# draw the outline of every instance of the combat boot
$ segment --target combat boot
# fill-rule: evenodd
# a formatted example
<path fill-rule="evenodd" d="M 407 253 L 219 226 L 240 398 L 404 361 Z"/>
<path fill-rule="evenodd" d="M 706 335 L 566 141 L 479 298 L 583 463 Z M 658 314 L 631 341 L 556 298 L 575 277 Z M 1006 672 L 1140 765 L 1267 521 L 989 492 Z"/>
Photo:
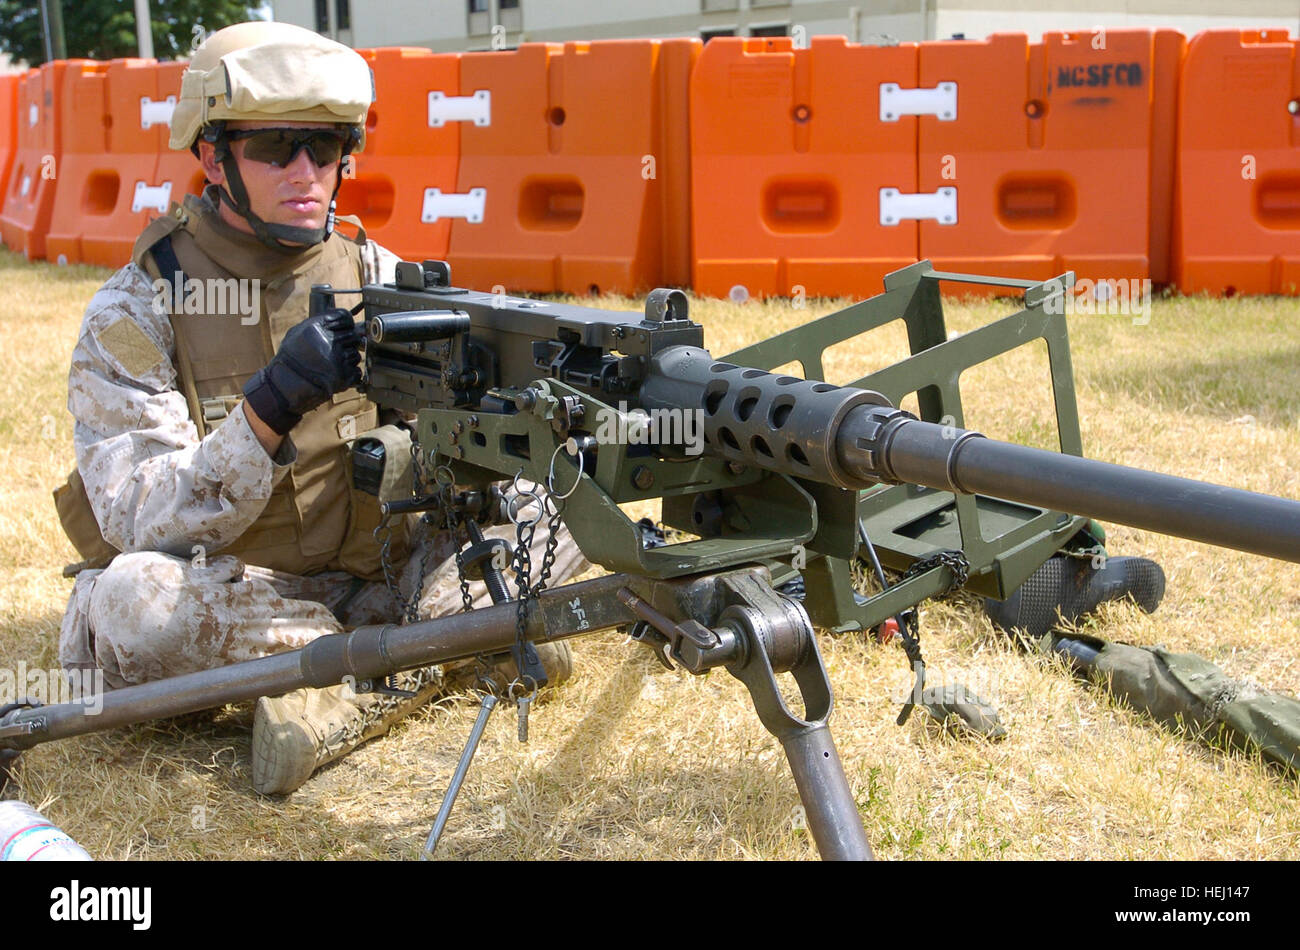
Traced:
<path fill-rule="evenodd" d="M 378 693 L 355 693 L 348 684 L 326 688 L 303 688 L 278 697 L 261 697 L 256 704 L 252 742 L 252 786 L 260 795 L 287 794 L 302 785 L 314 771 L 349 752 L 363 742 L 385 733 L 392 725 L 447 689 L 437 667 L 398 674 L 396 686 L 415 695 L 397 696 Z"/>
<path fill-rule="evenodd" d="M 1114 557 L 1106 559 L 1102 566 L 1094 567 L 1091 559 L 1058 554 L 1050 558 L 1004 601 L 985 598 L 984 610 L 993 622 L 1007 631 L 1018 630 L 1038 639 L 1058 625 L 1058 609 L 1061 620 L 1072 624 L 1104 602 L 1130 596 L 1144 612 L 1151 613 L 1159 606 L 1165 590 L 1165 576 L 1159 565 L 1150 559 L 1135 557 Z"/>

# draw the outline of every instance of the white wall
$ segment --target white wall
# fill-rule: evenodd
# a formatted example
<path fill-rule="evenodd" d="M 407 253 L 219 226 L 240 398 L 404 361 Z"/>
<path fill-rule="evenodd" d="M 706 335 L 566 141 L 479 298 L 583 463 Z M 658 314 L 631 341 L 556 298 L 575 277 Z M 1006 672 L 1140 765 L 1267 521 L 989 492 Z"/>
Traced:
<path fill-rule="evenodd" d="M 626 24 L 635 27 L 639 22 L 669 18 L 687 17 L 697 20 L 701 19 L 701 5 L 699 0 L 611 0 L 607 2 L 593 2 L 589 0 L 546 0 L 542 2 L 521 0 L 525 31 L 581 28 L 591 23 L 614 24 Z"/>
<path fill-rule="evenodd" d="M 702 29 L 735 27 L 742 36 L 750 25 L 787 24 L 804 26 L 808 36 L 824 34 L 849 35 L 851 30 L 850 8 L 857 7 L 861 11 L 859 35 L 888 34 L 903 40 L 921 39 L 921 0 L 797 0 L 772 4 L 757 0 L 636 0 L 520 0 L 521 29 L 506 32 L 509 46 L 524 41 L 685 36 L 698 37 Z M 485 35 L 467 36 L 468 4 L 465 0 L 351 0 L 352 44 L 359 47 L 394 45 L 426 46 L 443 51 L 485 46 Z M 274 18 L 315 29 L 314 0 L 273 0 Z"/>
<path fill-rule="evenodd" d="M 353 45 L 360 47 L 389 46 L 433 46 L 451 43 L 463 45 L 466 34 L 468 4 L 461 0 L 385 0 L 381 3 L 368 2 L 368 0 L 351 0 L 352 12 Z M 382 6 L 382 12 L 377 15 L 364 12 Z"/>
<path fill-rule="evenodd" d="M 1278 16 L 1253 17 L 1232 13 L 1215 16 L 1172 16 L 1149 14 L 1101 13 L 1082 13 L 1063 11 L 1026 13 L 1003 11 L 958 11 L 940 10 L 935 17 L 935 39 L 946 39 L 961 32 L 969 39 L 981 39 L 995 32 L 1022 32 L 1028 34 L 1031 41 L 1037 41 L 1043 32 L 1089 30 L 1099 27 L 1114 29 L 1126 28 L 1131 29 L 1174 28 L 1190 39 L 1195 33 L 1209 29 L 1245 29 L 1288 28 L 1293 36 L 1299 32 L 1300 8 L 1298 3 L 1295 15 L 1285 18 Z"/>
<path fill-rule="evenodd" d="M 508 46 L 521 42 L 650 37 L 699 36 L 702 29 L 734 27 L 743 36 L 751 25 L 787 23 L 804 27 L 807 35 L 840 34 L 862 42 L 876 42 L 881 34 L 903 41 L 947 38 L 957 32 L 975 40 L 996 32 L 1025 32 L 1036 42 L 1044 31 L 1089 29 L 1098 26 L 1121 28 L 1173 27 L 1190 36 L 1203 29 L 1283 27 L 1300 34 L 1300 3 L 1295 0 L 797 0 L 775 3 L 764 0 L 521 0 L 519 11 L 506 11 Z M 487 47 L 487 34 L 469 35 L 467 0 L 351 0 L 352 36 L 342 38 L 359 47 L 408 45 L 448 51 Z M 272 0 L 275 19 L 314 28 L 314 0 Z M 855 37 L 851 9 L 859 12 Z"/>
<path fill-rule="evenodd" d="M 310 29 L 315 29 L 314 0 L 272 0 L 271 6 L 272 18 L 277 21 L 290 23 Z M 356 0 L 352 3 L 356 6 Z"/>

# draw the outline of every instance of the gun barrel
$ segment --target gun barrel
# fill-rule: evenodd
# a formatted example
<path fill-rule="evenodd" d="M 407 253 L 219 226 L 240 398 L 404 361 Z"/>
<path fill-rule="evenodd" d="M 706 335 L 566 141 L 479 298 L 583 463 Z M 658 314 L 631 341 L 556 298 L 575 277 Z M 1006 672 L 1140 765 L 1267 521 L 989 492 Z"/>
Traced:
<path fill-rule="evenodd" d="M 1300 563 L 1300 502 L 1228 487 L 989 439 L 961 430 L 913 420 L 904 420 L 888 445 L 886 464 L 899 480 L 970 493 L 986 494 L 1284 560 Z"/>

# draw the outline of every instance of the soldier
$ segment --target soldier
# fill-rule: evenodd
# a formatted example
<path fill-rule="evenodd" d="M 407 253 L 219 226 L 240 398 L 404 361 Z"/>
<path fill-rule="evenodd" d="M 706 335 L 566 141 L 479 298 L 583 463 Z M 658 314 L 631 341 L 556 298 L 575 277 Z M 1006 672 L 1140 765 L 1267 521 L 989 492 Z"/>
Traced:
<path fill-rule="evenodd" d="M 214 33 L 196 52 L 183 78 L 169 146 L 194 152 L 209 181 L 201 198 L 188 197 L 144 230 L 127 265 L 109 279 L 89 303 L 72 359 L 68 406 L 75 419 L 76 472 L 56 495 L 65 528 L 83 557 L 61 630 L 59 656 L 64 668 L 98 668 L 114 688 L 273 654 L 358 625 L 400 621 L 406 599 L 418 597 L 424 615 L 452 613 L 462 607 L 451 532 L 412 537 L 407 524 L 395 525 L 385 552 L 372 534 L 380 519 L 375 499 L 350 486 L 348 441 L 385 421 L 358 391 L 360 334 L 346 315 L 307 317 L 309 289 L 318 283 L 345 289 L 392 278 L 396 257 L 363 236 L 349 239 L 334 229 L 341 161 L 362 149 L 374 82 L 364 58 L 349 48 L 287 23 L 243 23 Z M 439 669 L 405 675 L 405 695 L 356 694 L 347 685 L 258 700 L 253 731 L 252 783 L 263 794 L 291 792 L 319 767 L 385 729 L 444 688 Z M 537 647 L 547 680 L 556 684 L 571 671 L 567 645 Z M 561 582 L 583 566 L 581 556 L 567 534 L 559 540 L 552 577 Z M 383 556 L 401 576 L 400 584 L 384 584 Z M 515 673 L 513 663 L 493 677 L 503 685 Z"/>

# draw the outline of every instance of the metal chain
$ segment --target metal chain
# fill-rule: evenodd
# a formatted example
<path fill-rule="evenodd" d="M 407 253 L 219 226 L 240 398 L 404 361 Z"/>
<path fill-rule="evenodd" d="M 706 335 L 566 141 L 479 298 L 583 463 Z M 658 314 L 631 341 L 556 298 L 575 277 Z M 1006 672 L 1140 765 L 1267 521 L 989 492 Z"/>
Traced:
<path fill-rule="evenodd" d="M 956 550 L 943 550 L 917 560 L 904 572 L 897 583 L 901 583 L 941 565 L 948 567 L 953 575 L 952 580 L 944 593 L 959 589 L 965 585 L 969 576 L 970 564 L 963 552 Z"/>
<path fill-rule="evenodd" d="M 459 585 L 462 598 L 462 612 L 467 612 L 473 610 L 473 598 L 470 591 L 469 581 L 465 572 L 465 567 L 463 557 L 464 546 L 459 543 L 459 535 L 454 538 L 457 545 L 455 558 L 458 574 Z"/>
<path fill-rule="evenodd" d="M 515 514 L 512 518 L 516 528 L 516 547 L 513 567 L 516 575 L 517 605 L 516 624 L 516 653 L 520 660 L 518 665 L 522 667 L 522 659 L 525 655 L 527 606 L 529 599 L 533 592 L 530 587 L 531 561 L 531 544 L 535 535 L 536 526 L 542 515 L 541 510 L 535 520 L 527 520 L 519 516 L 518 499 L 523 496 L 516 494 L 514 498 Z M 541 507 L 543 503 L 535 490 L 529 493 Z M 524 674 L 521 668 L 517 672 L 522 682 Z"/>
<path fill-rule="evenodd" d="M 558 546 L 558 530 L 562 523 L 564 500 L 555 500 L 554 493 L 537 484 L 529 491 L 520 491 L 517 476 L 515 483 L 516 493 L 507 513 L 516 528 L 516 543 L 512 567 L 516 576 L 517 611 L 516 620 L 516 644 L 521 657 L 525 648 L 528 600 L 539 595 L 545 588 L 552 574 Z M 462 600 L 462 613 L 473 609 L 473 600 L 466 574 L 460 535 L 461 522 L 456 516 L 453 494 L 454 482 L 438 480 L 435 469 L 435 483 L 442 501 L 446 529 L 452 539 Z M 387 585 L 399 602 L 404 602 L 398 589 L 391 563 L 391 529 L 389 517 L 385 516 L 374 533 L 381 546 L 381 565 Z M 418 575 L 410 600 L 404 603 L 407 623 L 418 621 L 418 608 L 433 544 L 427 543 L 420 561 Z M 428 479 L 425 462 L 417 441 L 412 439 L 412 493 L 414 498 L 427 491 Z M 532 566 L 531 546 L 539 523 L 548 512 L 547 539 L 536 584 L 531 584 Z M 534 519 L 520 517 L 520 499 L 531 497 L 538 505 L 540 510 Z M 521 684 L 529 694 L 536 688 L 534 683 L 531 688 L 521 680 Z M 477 663 L 485 668 L 481 656 Z"/>
<path fill-rule="evenodd" d="M 423 591 L 424 582 L 427 575 L 428 565 L 431 558 L 433 547 L 432 538 L 425 543 L 419 563 L 417 576 L 413 585 L 411 595 L 405 606 L 405 617 L 407 623 L 416 623 L 419 619 L 419 604 Z M 426 520 L 424 524 L 431 524 Z"/>
<path fill-rule="evenodd" d="M 402 608 L 405 623 L 413 623 L 419 620 L 419 605 L 434 546 L 432 539 L 426 540 L 418 565 L 418 572 L 409 598 L 402 595 L 396 569 L 392 562 L 392 516 L 385 513 L 372 533 L 380 548 L 380 563 L 385 584 L 393 598 Z M 472 609 L 472 598 L 464 568 L 462 546 L 459 542 L 458 524 L 453 513 L 453 481 L 440 481 L 435 468 L 434 479 L 446 518 L 446 527 L 455 546 L 455 560 L 458 571 L 464 611 Z M 429 479 L 426 462 L 418 441 L 413 438 L 410 450 L 412 458 L 412 475 L 411 498 L 423 497 L 429 490 Z M 432 527 L 431 512 L 421 517 L 422 524 Z"/>
<path fill-rule="evenodd" d="M 896 584 L 900 584 L 940 566 L 947 566 L 953 575 L 946 592 L 964 587 L 969 575 L 969 561 L 960 550 L 943 550 L 917 560 L 902 574 Z M 913 608 L 900 614 L 899 634 L 904 650 L 912 664 L 920 663 L 923 671 L 924 663 L 920 647 L 919 612 Z"/>
<path fill-rule="evenodd" d="M 408 623 L 413 621 L 405 598 L 400 591 L 400 585 L 396 570 L 392 562 L 392 537 L 391 514 L 386 513 L 381 515 L 380 521 L 371 535 L 380 546 L 380 565 L 386 587 L 396 603 L 403 606 L 403 613 Z M 411 497 L 419 497 L 423 487 L 423 467 L 418 443 L 413 437 L 410 451 L 412 456 L 412 476 Z M 417 592 L 423 585 L 423 562 L 421 568 L 422 576 L 416 586 Z"/>
<path fill-rule="evenodd" d="M 553 510 L 547 524 L 548 535 L 540 572 L 537 582 L 532 588 L 532 596 L 536 597 L 544 590 L 549 579 L 554 565 L 556 552 L 558 545 L 558 532 L 562 522 L 562 517 L 565 501 L 562 497 L 557 502 L 553 493 L 548 492 L 544 503 Z"/>
<path fill-rule="evenodd" d="M 558 532 L 562 524 L 563 513 L 567 500 L 578 488 L 582 481 L 584 473 L 584 457 L 580 450 L 577 454 L 578 464 L 578 472 L 576 480 L 567 492 L 559 495 L 554 488 L 554 463 L 562 448 L 558 446 L 552 456 L 546 482 L 546 492 L 538 518 L 539 522 L 549 508 L 550 514 L 547 524 L 548 535 L 540 573 L 537 583 L 532 589 L 532 596 L 537 597 L 544 589 L 553 569 L 558 542 Z"/>
<path fill-rule="evenodd" d="M 461 612 L 467 612 L 473 609 L 473 600 L 465 570 L 463 555 L 464 546 L 461 542 L 458 529 L 459 525 L 454 516 L 454 507 L 452 493 L 454 486 L 449 482 L 443 486 L 442 492 L 447 531 L 450 535 L 455 552 L 454 558 L 457 569 L 462 602 Z"/>
<path fill-rule="evenodd" d="M 413 623 L 419 620 L 419 605 L 434 544 L 431 538 L 426 540 L 409 600 L 405 602 L 405 617 L 407 623 Z M 412 497 L 421 497 L 427 493 L 429 483 L 424 455 L 421 450 L 418 440 L 413 437 L 411 446 L 412 464 Z M 432 525 L 427 516 L 422 516 L 421 521 L 428 526 Z M 444 509 L 448 500 L 444 497 Z"/>
<path fill-rule="evenodd" d="M 554 494 L 549 485 L 545 488 L 536 482 L 530 490 L 521 489 L 517 475 L 512 486 L 513 494 L 507 508 L 507 515 L 517 528 L 513 567 L 516 577 L 517 606 L 515 652 L 520 659 L 525 655 L 527 640 L 526 633 L 528 601 L 540 595 L 550 578 L 555 561 L 558 544 L 558 530 L 562 522 L 564 499 Z M 547 518 L 547 538 L 536 583 L 531 582 L 533 568 L 531 546 L 535 538 L 536 528 L 543 518 Z M 518 684 L 524 692 L 517 699 L 526 701 L 536 689 L 537 683 L 527 683 L 528 677 L 520 668 Z M 534 518 L 523 518 L 521 500 L 529 497 L 539 508 Z M 525 734 L 521 727 L 521 738 Z"/>
<path fill-rule="evenodd" d="M 912 696 L 918 696 L 924 687 L 926 666 L 920 643 L 919 612 L 916 607 L 899 613 L 899 639 L 909 662 L 909 667 L 916 673 Z M 917 560 L 902 575 L 897 583 L 901 583 L 941 566 L 946 566 L 951 570 L 952 578 L 946 592 L 964 587 L 969 575 L 969 561 L 960 550 L 943 550 Z M 904 703 L 896 722 L 900 726 L 906 723 L 914 707 L 914 703 L 910 701 Z"/>

